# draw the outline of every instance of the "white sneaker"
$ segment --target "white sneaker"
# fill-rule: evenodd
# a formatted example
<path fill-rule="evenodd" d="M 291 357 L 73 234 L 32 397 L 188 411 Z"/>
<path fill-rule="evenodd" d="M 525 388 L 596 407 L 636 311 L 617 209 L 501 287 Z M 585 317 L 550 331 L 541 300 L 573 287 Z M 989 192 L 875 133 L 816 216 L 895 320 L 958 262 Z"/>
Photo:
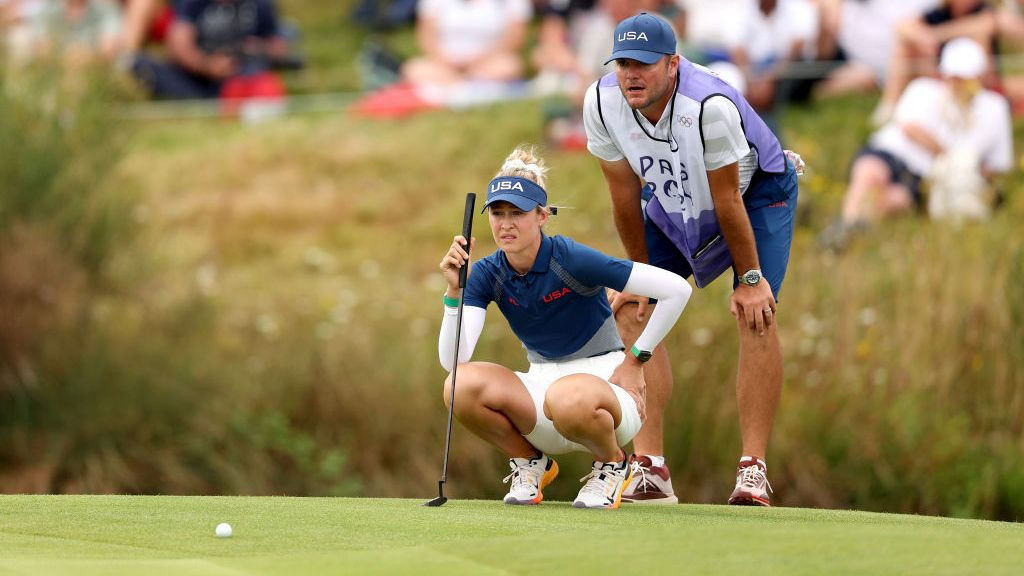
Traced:
<path fill-rule="evenodd" d="M 593 462 L 593 470 L 581 479 L 581 482 L 586 482 L 573 503 L 573 508 L 597 508 L 614 509 L 620 506 L 623 490 L 632 477 L 632 468 L 629 462 L 629 457 L 620 462 Z"/>
<path fill-rule="evenodd" d="M 632 463 L 632 479 L 627 484 L 622 496 L 623 502 L 641 504 L 678 504 L 678 499 L 674 493 L 669 471 L 667 464 L 662 466 L 654 466 L 650 457 L 642 455 L 634 455 Z"/>
<path fill-rule="evenodd" d="M 540 503 L 543 499 L 542 490 L 554 480 L 558 473 L 557 462 L 543 454 L 541 456 L 533 459 L 521 458 L 510 458 L 509 463 L 512 472 L 503 479 L 503 483 L 512 482 L 509 492 L 505 496 L 503 500 L 505 504 L 531 505 Z"/>

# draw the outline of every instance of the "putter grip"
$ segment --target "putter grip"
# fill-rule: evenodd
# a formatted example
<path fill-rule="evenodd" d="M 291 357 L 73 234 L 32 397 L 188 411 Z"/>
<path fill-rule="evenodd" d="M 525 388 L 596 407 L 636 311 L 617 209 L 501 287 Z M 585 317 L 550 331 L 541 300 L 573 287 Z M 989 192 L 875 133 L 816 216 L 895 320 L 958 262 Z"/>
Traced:
<path fill-rule="evenodd" d="M 471 241 L 473 213 L 475 208 L 475 202 L 476 194 L 471 192 L 466 195 L 466 200 L 462 231 L 462 236 L 469 242 Z M 469 266 L 467 260 L 467 265 L 461 267 L 459 271 L 459 288 L 465 288 L 467 275 Z M 467 244 L 463 246 L 468 252 L 471 247 Z"/>

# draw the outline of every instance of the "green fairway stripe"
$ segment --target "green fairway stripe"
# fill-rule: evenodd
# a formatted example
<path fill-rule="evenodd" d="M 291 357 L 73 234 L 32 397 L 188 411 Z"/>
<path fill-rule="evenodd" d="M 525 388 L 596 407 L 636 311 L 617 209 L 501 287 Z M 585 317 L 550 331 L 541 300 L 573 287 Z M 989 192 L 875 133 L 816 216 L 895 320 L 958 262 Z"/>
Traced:
<path fill-rule="evenodd" d="M 690 505 L 622 508 L 616 511 L 576 510 L 567 502 L 548 502 L 532 507 L 511 507 L 495 502 L 453 500 L 441 508 L 423 508 L 421 500 L 320 498 L 61 496 L 0 496 L 0 573 L 23 574 L 225 574 L 289 575 L 294 574 L 552 574 L 606 572 L 609 566 L 629 566 L 631 572 L 661 573 L 672 567 L 688 575 L 745 572 L 756 562 L 759 575 L 882 574 L 1017 574 L 1024 563 L 1024 528 L 1019 524 L 852 512 L 797 509 L 766 509 Z M 220 540 L 213 535 L 214 525 L 225 520 L 233 525 L 234 537 Z"/>

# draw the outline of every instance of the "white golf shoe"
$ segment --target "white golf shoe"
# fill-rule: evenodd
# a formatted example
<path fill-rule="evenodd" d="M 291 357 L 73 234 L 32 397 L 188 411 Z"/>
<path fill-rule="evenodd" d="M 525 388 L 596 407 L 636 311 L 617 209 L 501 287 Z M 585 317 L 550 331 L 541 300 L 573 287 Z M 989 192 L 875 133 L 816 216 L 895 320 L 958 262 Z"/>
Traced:
<path fill-rule="evenodd" d="M 628 457 L 620 462 L 593 462 L 592 471 L 581 479 L 585 484 L 572 504 L 574 508 L 596 508 L 615 509 L 621 505 L 622 493 L 632 477 L 632 469 Z"/>
<path fill-rule="evenodd" d="M 558 467 L 556 461 L 543 454 L 536 458 L 510 458 L 509 463 L 512 472 L 503 479 L 503 483 L 508 483 L 511 479 L 511 488 L 502 501 L 507 504 L 524 505 L 539 504 L 543 499 L 542 490 L 554 480 L 558 473 Z"/>

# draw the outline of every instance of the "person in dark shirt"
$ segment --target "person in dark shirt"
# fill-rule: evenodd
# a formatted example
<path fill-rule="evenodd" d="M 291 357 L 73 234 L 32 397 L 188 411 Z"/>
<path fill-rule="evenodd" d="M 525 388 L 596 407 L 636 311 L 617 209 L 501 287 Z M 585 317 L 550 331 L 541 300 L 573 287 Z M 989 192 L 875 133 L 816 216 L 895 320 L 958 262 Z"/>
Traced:
<path fill-rule="evenodd" d="M 277 10 L 272 0 L 184 0 L 175 4 L 175 19 L 168 33 L 167 42 L 169 61 L 159 61 L 140 55 L 132 67 L 135 74 L 157 98 L 180 99 L 214 98 L 220 95 L 224 82 L 233 77 L 263 72 L 274 66 L 275 62 L 288 60 L 290 52 L 290 45 L 281 33 Z"/>

